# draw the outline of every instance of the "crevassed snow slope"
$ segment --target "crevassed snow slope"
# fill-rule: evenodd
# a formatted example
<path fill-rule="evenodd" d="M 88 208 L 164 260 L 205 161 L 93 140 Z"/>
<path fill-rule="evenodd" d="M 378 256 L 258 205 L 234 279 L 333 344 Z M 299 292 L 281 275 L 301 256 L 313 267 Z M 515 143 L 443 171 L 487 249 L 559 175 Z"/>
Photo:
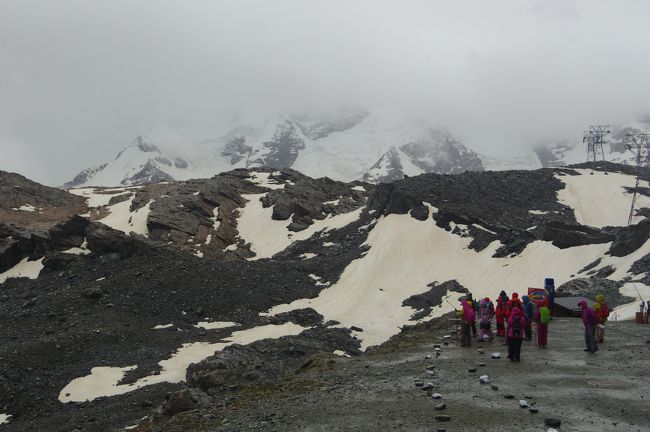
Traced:
<path fill-rule="evenodd" d="M 274 314 L 307 307 L 312 307 L 324 316 L 326 320 L 338 320 L 344 327 L 357 326 L 364 330 L 354 334 L 362 340 L 362 348 L 381 343 L 399 332 L 400 326 L 409 323 L 414 309 L 402 306 L 402 302 L 412 295 L 429 291 L 427 284 L 455 279 L 478 297 L 495 297 L 503 288 L 507 293 L 526 292 L 527 287 L 538 286 L 549 275 L 553 275 L 558 285 L 571 279 L 577 270 L 601 257 L 609 249 L 609 244 L 592 245 L 560 249 L 548 242 L 538 241 L 531 243 L 519 256 L 503 258 L 491 258 L 498 246 L 498 241 L 479 253 L 468 248 L 471 239 L 455 235 L 437 226 L 434 220 L 419 221 L 407 215 L 392 214 L 380 219 L 370 234 L 366 243 L 371 248 L 366 255 L 354 261 L 345 269 L 338 282 L 331 287 L 323 290 L 317 298 L 298 300 L 290 304 L 276 306 L 268 312 Z M 451 306 L 444 302 L 432 315 L 437 316 L 451 311 Z"/>
<path fill-rule="evenodd" d="M 625 187 L 635 187 L 636 178 L 630 175 L 618 173 L 607 173 L 600 171 L 593 171 L 586 169 L 574 169 L 580 175 L 557 175 L 558 179 L 565 183 L 565 188 L 558 192 L 558 201 L 572 208 L 577 221 L 582 224 L 599 228 L 607 226 L 622 226 L 627 225 L 628 213 L 632 200 L 632 194 L 626 191 Z M 650 198 L 641 195 L 637 202 L 639 207 L 650 207 Z M 648 182 L 642 181 L 640 186 L 648 188 Z"/>

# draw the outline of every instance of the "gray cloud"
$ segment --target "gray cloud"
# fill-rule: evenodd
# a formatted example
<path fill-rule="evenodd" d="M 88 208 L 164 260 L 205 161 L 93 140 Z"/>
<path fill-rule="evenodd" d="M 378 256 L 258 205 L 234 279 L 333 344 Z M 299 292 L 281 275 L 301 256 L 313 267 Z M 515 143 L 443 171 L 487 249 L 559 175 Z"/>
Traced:
<path fill-rule="evenodd" d="M 348 104 L 418 116 L 446 126 L 475 150 L 500 155 L 520 152 L 538 140 L 580 136 L 583 126 L 595 122 L 624 122 L 650 110 L 647 102 L 650 91 L 647 21 L 650 16 L 650 1 L 575 1 L 339 1 L 261 0 L 257 1 L 85 0 L 4 0 L 0 8 L 0 169 L 12 169 L 49 184 L 61 184 L 82 168 L 109 160 L 118 150 L 151 126 L 161 125 L 183 136 L 186 131 L 217 134 L 233 117 L 292 111 L 326 110 Z"/>

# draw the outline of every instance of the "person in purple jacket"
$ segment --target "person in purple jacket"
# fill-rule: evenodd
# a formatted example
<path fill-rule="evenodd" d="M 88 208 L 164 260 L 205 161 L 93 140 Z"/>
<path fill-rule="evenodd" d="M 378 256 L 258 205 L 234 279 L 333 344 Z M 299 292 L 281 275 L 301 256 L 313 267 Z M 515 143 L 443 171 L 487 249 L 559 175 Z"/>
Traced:
<path fill-rule="evenodd" d="M 596 327 L 598 323 L 598 318 L 593 310 L 588 306 L 587 302 L 583 300 L 578 303 L 582 311 L 582 317 L 583 323 L 585 330 L 585 337 L 586 349 L 583 351 L 594 353 L 598 350 L 597 343 L 595 337 L 595 333 Z"/>

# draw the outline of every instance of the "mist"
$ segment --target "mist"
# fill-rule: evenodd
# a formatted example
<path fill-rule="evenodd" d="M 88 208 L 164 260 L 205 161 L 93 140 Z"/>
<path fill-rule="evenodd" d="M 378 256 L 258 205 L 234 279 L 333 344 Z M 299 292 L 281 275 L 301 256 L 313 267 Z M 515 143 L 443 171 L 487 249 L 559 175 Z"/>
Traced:
<path fill-rule="evenodd" d="M 180 147 L 184 137 L 214 137 L 224 132 L 235 119 L 259 118 L 284 112 L 299 113 L 329 112 L 345 106 L 356 106 L 397 116 L 415 116 L 447 128 L 473 150 L 497 156 L 523 154 L 539 141 L 579 138 L 587 124 L 624 123 L 650 112 L 650 62 L 647 23 L 650 18 L 650 1 L 572 1 L 321 1 L 260 0 L 256 1 L 86 0 L 3 0 L 0 9 L 0 169 L 15 171 L 46 184 L 60 185 L 82 169 L 108 161 L 136 136 L 158 126 L 178 135 Z"/>

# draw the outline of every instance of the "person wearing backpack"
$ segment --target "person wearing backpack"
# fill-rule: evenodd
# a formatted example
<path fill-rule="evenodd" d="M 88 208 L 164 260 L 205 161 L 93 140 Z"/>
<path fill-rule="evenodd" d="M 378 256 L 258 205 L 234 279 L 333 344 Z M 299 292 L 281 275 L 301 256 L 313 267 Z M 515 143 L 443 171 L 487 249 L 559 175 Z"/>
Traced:
<path fill-rule="evenodd" d="M 526 325 L 526 319 L 519 308 L 513 308 L 511 317 L 508 322 L 508 357 L 511 362 L 519 362 L 521 361 L 520 357 L 521 347 L 524 335 L 524 329 Z"/>
<path fill-rule="evenodd" d="M 491 322 L 493 314 L 491 303 L 489 298 L 485 298 L 479 302 L 479 338 L 481 341 L 490 340 L 492 339 L 491 326 Z"/>
<path fill-rule="evenodd" d="M 586 349 L 583 351 L 594 353 L 598 351 L 597 343 L 595 337 L 595 330 L 598 323 L 598 318 L 594 310 L 589 307 L 586 301 L 583 300 L 578 303 L 582 311 L 582 318 L 585 331 L 585 337 Z"/>
<path fill-rule="evenodd" d="M 597 304 L 599 307 L 598 316 L 599 322 L 596 328 L 596 339 L 598 343 L 604 343 L 605 324 L 609 316 L 610 312 L 608 305 L 604 301 L 605 299 L 603 294 L 599 294 L 595 297 Z"/>
<path fill-rule="evenodd" d="M 529 341 L 532 340 L 532 322 L 534 318 L 535 314 L 535 307 L 534 303 L 530 301 L 527 295 L 522 296 L 523 304 L 523 309 L 525 316 L 526 320 L 525 335 L 525 340 Z"/>
<path fill-rule="evenodd" d="M 548 327 L 551 320 L 550 309 L 546 306 L 542 306 L 537 309 L 536 316 L 537 338 L 537 347 L 544 349 L 547 347 Z"/>

